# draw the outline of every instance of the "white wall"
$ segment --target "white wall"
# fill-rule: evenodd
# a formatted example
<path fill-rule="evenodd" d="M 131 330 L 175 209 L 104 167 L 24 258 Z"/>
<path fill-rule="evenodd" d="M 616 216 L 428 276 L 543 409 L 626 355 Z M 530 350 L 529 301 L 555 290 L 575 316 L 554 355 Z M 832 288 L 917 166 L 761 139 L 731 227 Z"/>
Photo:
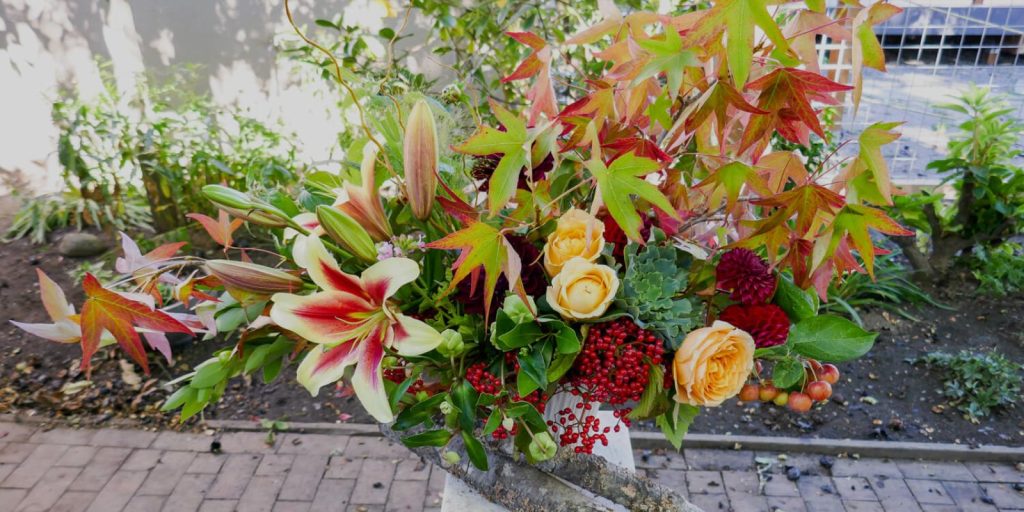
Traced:
<path fill-rule="evenodd" d="M 222 104 L 234 103 L 265 120 L 283 119 L 285 130 L 297 132 L 305 157 L 318 161 L 338 154 L 333 142 L 342 119 L 324 105 L 333 104 L 336 91 L 321 81 L 311 80 L 312 86 L 296 87 L 297 66 L 275 56 L 275 38 L 290 35 L 281 0 L 0 0 L 0 181 L 0 194 L 17 191 L 46 192 L 56 190 L 60 176 L 55 153 L 56 131 L 50 120 L 50 107 L 61 85 L 76 87 L 85 97 L 96 94 L 100 86 L 96 57 L 110 59 L 119 88 L 129 91 L 136 76 L 143 71 L 157 72 L 170 65 L 186 63 L 200 64 L 201 87 Z M 375 32 L 384 24 L 397 28 L 401 15 L 385 19 L 387 0 L 291 0 L 298 22 L 312 28 L 314 18 L 332 19 L 343 10 L 347 21 L 359 20 Z M 414 52 L 405 65 L 432 78 L 441 75 L 447 67 L 425 50 L 426 21 L 413 14 L 406 32 L 415 35 L 401 44 Z"/>

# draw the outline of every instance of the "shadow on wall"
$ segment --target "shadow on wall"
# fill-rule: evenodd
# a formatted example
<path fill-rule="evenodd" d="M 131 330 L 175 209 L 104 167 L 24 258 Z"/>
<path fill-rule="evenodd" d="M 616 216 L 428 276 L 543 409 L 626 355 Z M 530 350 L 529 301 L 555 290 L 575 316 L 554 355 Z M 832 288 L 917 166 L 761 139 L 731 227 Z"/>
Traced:
<path fill-rule="evenodd" d="M 289 30 L 281 0 L 45 0 L 0 0 L 0 113 L 0 195 L 19 189 L 40 193 L 57 190 L 60 173 L 55 153 L 57 134 L 50 118 L 50 107 L 62 87 L 73 87 L 87 99 L 102 90 L 97 58 L 111 61 L 118 88 L 131 91 L 136 77 L 145 72 L 159 78 L 171 65 L 187 63 L 200 65 L 198 92 L 209 92 L 219 104 L 235 104 L 256 118 L 271 122 L 279 120 L 302 140 L 303 157 L 315 160 L 330 159 L 340 120 L 325 104 L 334 104 L 333 91 L 321 82 L 298 89 L 294 64 L 275 58 L 274 37 Z M 292 4 L 299 23 L 311 26 L 315 18 L 333 18 L 344 11 L 346 20 L 365 23 L 370 28 L 397 24 L 397 20 L 383 20 L 387 10 L 381 0 L 321 0 L 315 6 Z M 424 66 L 426 51 L 411 55 L 411 64 L 432 78 L 440 75 L 445 67 L 437 62 Z M 412 31 L 424 33 L 424 20 L 413 19 Z"/>

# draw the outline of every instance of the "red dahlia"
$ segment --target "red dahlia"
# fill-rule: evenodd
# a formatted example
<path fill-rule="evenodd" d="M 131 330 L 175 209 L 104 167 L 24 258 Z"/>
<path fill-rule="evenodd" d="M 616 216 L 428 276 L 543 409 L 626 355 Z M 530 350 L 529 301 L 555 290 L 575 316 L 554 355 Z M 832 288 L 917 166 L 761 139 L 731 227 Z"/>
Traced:
<path fill-rule="evenodd" d="M 757 304 L 766 302 L 774 293 L 776 285 L 776 279 L 766 261 L 750 250 L 741 248 L 728 251 L 721 258 L 716 269 L 717 287 L 721 289 L 731 291 L 730 298 L 745 304 Z"/>
<path fill-rule="evenodd" d="M 753 337 L 756 347 L 761 348 L 779 345 L 786 342 L 790 327 L 790 322 L 786 314 L 779 306 L 772 304 L 750 305 L 742 305 L 736 304 L 726 308 L 721 312 L 719 319 L 747 332 Z"/>

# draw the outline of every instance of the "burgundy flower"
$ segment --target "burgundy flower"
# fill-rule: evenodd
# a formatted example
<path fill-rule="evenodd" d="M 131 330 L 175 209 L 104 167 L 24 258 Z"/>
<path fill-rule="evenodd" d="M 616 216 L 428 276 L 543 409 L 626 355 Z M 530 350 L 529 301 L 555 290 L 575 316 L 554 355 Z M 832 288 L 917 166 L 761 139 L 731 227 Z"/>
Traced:
<path fill-rule="evenodd" d="M 548 285 L 548 281 L 542 264 L 540 251 L 524 237 L 515 235 L 507 235 L 506 238 L 520 257 L 522 264 L 521 278 L 527 295 L 535 298 L 544 294 Z M 472 288 L 470 279 L 464 279 L 456 285 L 457 292 L 452 296 L 453 300 L 462 304 L 464 313 L 483 315 L 484 311 L 483 283 L 478 281 L 476 288 Z M 508 292 L 508 282 L 503 273 L 497 280 L 495 291 L 498 307 L 492 307 L 491 311 L 492 319 L 501 304 L 501 299 Z"/>
<path fill-rule="evenodd" d="M 761 348 L 784 344 L 787 340 L 790 327 L 790 322 L 786 314 L 779 306 L 772 304 L 748 305 L 735 304 L 724 309 L 719 316 L 719 320 L 724 321 L 738 328 L 747 332 L 753 337 L 756 347 Z"/>
<path fill-rule="evenodd" d="M 731 292 L 730 298 L 745 304 L 757 304 L 766 302 L 774 293 L 777 281 L 766 261 L 750 250 L 741 248 L 728 251 L 721 258 L 716 269 L 717 287 Z"/>
<path fill-rule="evenodd" d="M 605 230 L 604 234 L 606 242 L 613 244 L 613 256 L 619 264 L 624 264 L 624 249 L 630 240 L 614 219 L 610 214 L 605 213 L 599 217 L 605 226 Z M 643 216 L 640 231 L 641 238 L 645 240 L 649 237 L 651 228 L 654 222 L 649 216 Z"/>

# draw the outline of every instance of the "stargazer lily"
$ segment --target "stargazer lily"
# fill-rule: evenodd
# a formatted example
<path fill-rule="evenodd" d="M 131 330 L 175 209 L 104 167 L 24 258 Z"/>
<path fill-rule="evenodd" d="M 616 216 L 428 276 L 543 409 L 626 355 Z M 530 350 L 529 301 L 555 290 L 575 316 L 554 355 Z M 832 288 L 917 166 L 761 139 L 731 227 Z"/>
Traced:
<path fill-rule="evenodd" d="M 390 258 L 374 264 L 357 276 L 343 272 L 318 237 L 309 237 L 306 249 L 306 271 L 321 291 L 306 295 L 279 293 L 272 297 L 271 319 L 278 325 L 318 345 L 308 352 L 298 370 L 298 380 L 314 397 L 323 386 L 340 380 L 349 366 L 356 365 L 350 381 L 364 408 L 380 422 L 391 422 L 393 416 L 383 384 L 381 362 L 388 349 L 405 356 L 420 355 L 437 347 L 442 339 L 440 333 L 422 321 L 403 315 L 389 298 L 401 287 L 415 280 L 419 274 L 418 263 L 406 258 Z"/>

